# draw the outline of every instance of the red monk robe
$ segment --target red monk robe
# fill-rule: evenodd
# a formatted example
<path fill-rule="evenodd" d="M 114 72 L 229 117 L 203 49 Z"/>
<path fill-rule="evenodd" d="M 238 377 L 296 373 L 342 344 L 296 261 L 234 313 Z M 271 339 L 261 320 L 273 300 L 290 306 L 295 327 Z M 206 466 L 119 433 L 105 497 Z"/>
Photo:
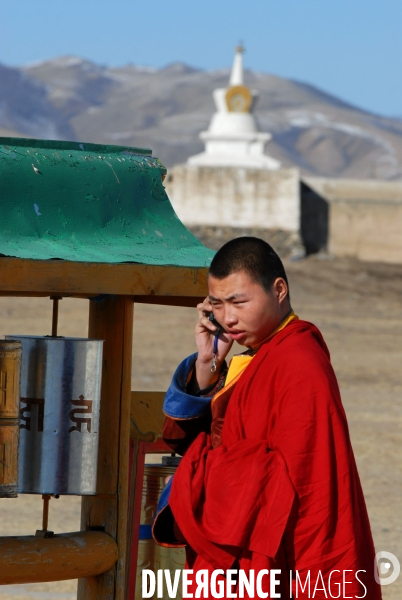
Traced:
<path fill-rule="evenodd" d="M 276 589 L 281 598 L 354 598 L 381 599 L 381 589 L 374 579 L 374 549 L 366 507 L 351 445 L 346 418 L 326 345 L 318 329 L 308 322 L 296 320 L 263 345 L 237 381 L 226 408 L 220 442 L 211 446 L 211 434 L 202 431 L 187 450 L 174 477 L 169 504 L 177 524 L 187 542 L 187 567 L 194 570 L 193 580 L 198 570 L 254 569 L 256 575 L 262 569 L 279 569 L 281 584 Z M 269 575 L 262 578 L 263 591 L 269 592 Z M 310 570 L 310 584 L 304 586 Z"/>

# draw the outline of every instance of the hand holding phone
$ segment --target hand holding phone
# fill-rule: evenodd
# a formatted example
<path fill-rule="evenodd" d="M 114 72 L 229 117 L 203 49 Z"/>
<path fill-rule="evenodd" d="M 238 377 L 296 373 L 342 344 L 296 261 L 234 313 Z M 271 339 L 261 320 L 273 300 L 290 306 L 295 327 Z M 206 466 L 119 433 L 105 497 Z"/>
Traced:
<path fill-rule="evenodd" d="M 210 386 L 216 378 L 216 373 L 224 361 L 233 343 L 232 339 L 225 331 L 224 327 L 215 319 L 209 298 L 207 298 L 197 306 L 199 318 L 195 328 L 196 343 L 198 351 L 198 358 L 196 364 L 197 380 L 201 389 Z M 211 371 L 211 367 L 215 367 L 215 369 Z"/>

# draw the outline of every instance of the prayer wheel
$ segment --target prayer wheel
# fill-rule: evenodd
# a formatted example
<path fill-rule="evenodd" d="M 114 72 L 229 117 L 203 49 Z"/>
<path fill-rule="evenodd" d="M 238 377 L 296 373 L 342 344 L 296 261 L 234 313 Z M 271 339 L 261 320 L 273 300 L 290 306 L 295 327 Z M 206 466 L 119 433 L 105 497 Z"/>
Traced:
<path fill-rule="evenodd" d="M 0 340 L 0 497 L 17 498 L 18 472 L 19 415 L 21 358 L 21 342 L 12 340 Z"/>
<path fill-rule="evenodd" d="M 96 483 L 99 429 L 100 397 L 103 341 L 83 338 L 70 338 L 15 335 L 5 337 L 19 340 L 22 345 L 19 466 L 18 491 L 22 493 L 59 495 L 64 494 L 90 495 L 96 493 Z"/>
<path fill-rule="evenodd" d="M 151 526 L 157 507 L 159 497 L 165 485 L 165 478 L 170 475 L 173 475 L 176 469 L 174 466 L 156 464 L 152 465 L 145 465 L 142 499 L 140 533 L 138 556 L 135 598 L 142 598 L 142 580 L 141 573 L 143 569 L 149 569 L 155 572 L 160 569 L 169 570 L 173 581 L 175 570 L 183 570 L 185 562 L 185 551 L 183 547 L 179 548 L 173 548 L 163 547 L 156 544 L 152 538 L 151 530 Z M 181 586 L 179 586 L 178 592 L 176 598 L 181 600 Z M 169 596 L 167 594 L 165 585 L 163 599 L 168 600 Z"/>

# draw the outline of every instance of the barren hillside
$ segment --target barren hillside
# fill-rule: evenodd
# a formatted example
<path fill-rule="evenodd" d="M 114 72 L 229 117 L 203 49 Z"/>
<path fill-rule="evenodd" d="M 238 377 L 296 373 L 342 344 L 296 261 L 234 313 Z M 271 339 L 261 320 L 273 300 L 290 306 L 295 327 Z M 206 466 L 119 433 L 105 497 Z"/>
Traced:
<path fill-rule="evenodd" d="M 201 151 L 203 146 L 198 137 L 199 132 L 207 128 L 214 109 L 212 92 L 215 88 L 227 86 L 230 70 L 202 71 L 179 62 L 160 69 L 130 65 L 109 69 L 77 57 L 61 57 L 17 69 L 11 69 L 0 65 L 0 130 L 13 130 L 21 135 L 48 138 L 72 138 L 90 142 L 110 143 L 148 147 L 168 166 L 185 161 L 191 155 Z M 260 93 L 256 114 L 262 131 L 273 133 L 273 141 L 268 145 L 267 152 L 282 162 L 284 166 L 298 166 L 304 174 L 329 177 L 396 179 L 402 178 L 402 121 L 373 114 L 353 106 L 308 84 L 260 72 L 246 71 L 246 83 Z"/>

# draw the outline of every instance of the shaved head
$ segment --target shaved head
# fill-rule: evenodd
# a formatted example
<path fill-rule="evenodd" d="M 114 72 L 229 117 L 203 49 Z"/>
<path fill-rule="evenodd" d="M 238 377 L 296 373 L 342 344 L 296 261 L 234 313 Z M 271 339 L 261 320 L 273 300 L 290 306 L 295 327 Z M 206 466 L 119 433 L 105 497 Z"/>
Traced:
<path fill-rule="evenodd" d="M 231 240 L 221 247 L 213 259 L 209 270 L 209 274 L 217 279 L 223 279 L 236 272 L 243 271 L 247 273 L 252 280 L 259 284 L 268 292 L 270 291 L 274 282 L 278 278 L 283 278 L 288 286 L 286 273 L 281 260 L 278 255 L 270 245 L 262 239 L 254 237 L 241 237 Z"/>

